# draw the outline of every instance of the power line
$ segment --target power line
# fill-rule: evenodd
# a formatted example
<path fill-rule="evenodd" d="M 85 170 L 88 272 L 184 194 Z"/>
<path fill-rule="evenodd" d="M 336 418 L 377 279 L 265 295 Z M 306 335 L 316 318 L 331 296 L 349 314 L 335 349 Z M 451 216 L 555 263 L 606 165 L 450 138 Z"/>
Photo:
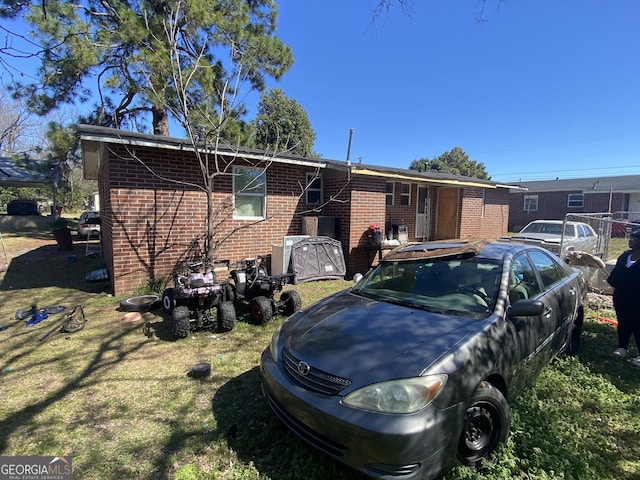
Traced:
<path fill-rule="evenodd" d="M 552 170 L 535 171 L 523 172 L 522 171 L 518 172 L 498 173 L 492 174 L 492 176 L 499 176 L 510 175 L 521 176 L 533 174 L 555 174 L 565 172 L 579 172 L 583 173 L 586 171 L 604 170 L 625 169 L 636 169 L 640 170 L 640 166 L 636 164 L 637 165 L 632 165 L 613 167 L 609 166 L 605 167 L 599 167 L 574 169 Z"/>

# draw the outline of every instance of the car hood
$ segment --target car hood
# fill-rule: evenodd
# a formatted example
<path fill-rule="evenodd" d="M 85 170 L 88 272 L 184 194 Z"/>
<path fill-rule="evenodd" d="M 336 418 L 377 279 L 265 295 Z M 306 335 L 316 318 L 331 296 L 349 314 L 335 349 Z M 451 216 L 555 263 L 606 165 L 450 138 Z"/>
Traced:
<path fill-rule="evenodd" d="M 560 244 L 561 240 L 560 236 L 554 234 L 536 233 L 520 233 L 507 238 L 514 240 L 527 240 L 540 241 L 548 243 Z M 567 236 L 564 241 L 570 240 Z"/>
<path fill-rule="evenodd" d="M 333 296 L 299 315 L 293 326 L 288 331 L 284 346 L 297 358 L 320 370 L 352 380 L 355 386 L 395 378 L 416 376 L 472 332 L 482 328 L 484 321 L 439 314 L 362 297 L 348 292 L 344 292 Z"/>

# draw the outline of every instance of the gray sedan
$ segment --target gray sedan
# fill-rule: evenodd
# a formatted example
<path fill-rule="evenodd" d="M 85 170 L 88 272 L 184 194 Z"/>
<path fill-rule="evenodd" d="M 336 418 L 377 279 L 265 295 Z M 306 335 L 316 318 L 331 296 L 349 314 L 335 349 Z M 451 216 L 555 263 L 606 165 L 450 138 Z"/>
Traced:
<path fill-rule="evenodd" d="M 327 298 L 290 317 L 274 333 L 270 347 L 263 352 L 261 360 L 264 393 L 275 414 L 302 439 L 337 460 L 373 478 L 433 479 L 456 465 L 474 465 L 507 439 L 510 423 L 509 401 L 534 381 L 543 367 L 562 351 L 576 352 L 584 311 L 586 288 L 582 275 L 549 252 L 534 246 L 482 241 L 454 241 L 405 246 L 389 255 L 351 288 Z"/>

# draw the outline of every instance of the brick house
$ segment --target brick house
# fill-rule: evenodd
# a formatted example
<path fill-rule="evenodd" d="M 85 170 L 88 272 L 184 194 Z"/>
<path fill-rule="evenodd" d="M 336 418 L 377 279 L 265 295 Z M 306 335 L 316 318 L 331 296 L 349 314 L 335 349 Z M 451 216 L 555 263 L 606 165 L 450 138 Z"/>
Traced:
<path fill-rule="evenodd" d="M 509 216 L 508 229 L 512 232 L 521 230 L 525 225 L 531 221 L 539 219 L 562 220 L 568 214 L 595 213 L 612 213 L 615 219 L 625 219 L 633 220 L 640 217 L 640 175 L 606 177 L 520 182 L 517 185 L 520 189 L 512 189 L 509 198 Z"/>
<path fill-rule="evenodd" d="M 215 179 L 213 196 L 215 205 L 227 205 L 217 227 L 217 238 L 228 237 L 217 249 L 216 261 L 223 265 L 255 255 L 270 256 L 274 244 L 282 244 L 284 235 L 301 235 L 311 216 L 331 221 L 330 235 L 341 241 L 348 275 L 367 270 L 378 252 L 368 245 L 367 231 L 370 224 L 405 226 L 408 241 L 501 236 L 507 233 L 509 186 L 473 178 L 288 155 L 269 156 L 259 150 L 218 148 L 217 153 L 226 172 Z M 104 255 L 115 295 L 128 295 L 151 280 L 164 281 L 192 241 L 205 233 L 206 195 L 197 186 L 202 184 L 202 177 L 192 145 L 185 140 L 123 131 L 100 127 L 79 125 L 85 178 L 98 180 Z"/>

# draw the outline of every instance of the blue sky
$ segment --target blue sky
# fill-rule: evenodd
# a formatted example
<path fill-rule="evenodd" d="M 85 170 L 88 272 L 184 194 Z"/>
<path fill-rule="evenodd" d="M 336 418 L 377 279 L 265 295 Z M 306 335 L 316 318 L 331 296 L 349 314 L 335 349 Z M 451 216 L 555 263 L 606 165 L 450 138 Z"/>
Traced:
<path fill-rule="evenodd" d="M 414 0 L 411 17 L 396 8 L 370 24 L 376 0 L 283 0 L 279 2 L 278 36 L 292 48 L 297 61 L 280 81 L 270 83 L 305 107 L 316 135 L 315 151 L 330 159 L 346 159 L 350 128 L 354 129 L 351 151 L 351 161 L 405 168 L 416 158 L 433 158 L 459 145 L 472 159 L 483 163 L 493 180 L 506 182 L 547 179 L 640 174 L 640 3 L 636 0 L 513 0 L 506 2 L 487 0 L 483 24 L 475 23 L 476 0 Z"/>
<path fill-rule="evenodd" d="M 346 160 L 350 129 L 354 128 L 350 160 L 407 169 L 413 159 L 436 157 L 458 145 L 475 161 L 482 162 L 492 179 L 503 183 L 531 180 L 640 174 L 640 0 L 486 0 L 483 24 L 476 23 L 477 0 L 414 0 L 410 16 L 396 8 L 373 21 L 372 11 L 379 0 L 279 0 L 278 36 L 292 48 L 296 61 L 280 81 L 270 81 L 268 86 L 279 87 L 306 110 L 316 135 L 315 151 L 328 159 Z M 254 116 L 258 93 L 249 96 L 250 118 Z"/>

